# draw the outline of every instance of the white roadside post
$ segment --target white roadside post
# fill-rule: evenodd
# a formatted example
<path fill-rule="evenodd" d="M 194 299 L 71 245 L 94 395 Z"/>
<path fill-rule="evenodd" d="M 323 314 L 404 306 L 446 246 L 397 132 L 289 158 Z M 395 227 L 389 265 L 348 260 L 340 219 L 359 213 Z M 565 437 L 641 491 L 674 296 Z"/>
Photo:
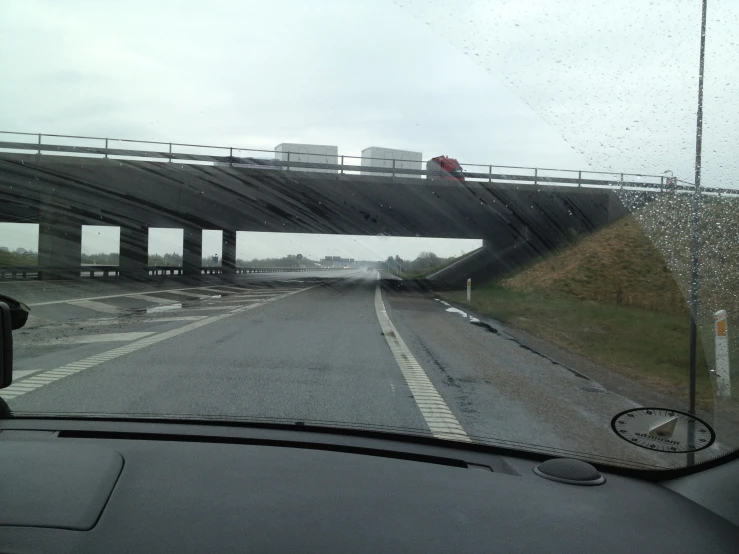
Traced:
<path fill-rule="evenodd" d="M 727 398 L 731 398 L 731 387 L 729 357 L 729 344 L 728 339 L 727 316 L 726 310 L 720 310 L 713 314 L 714 322 L 715 346 L 715 370 L 717 390 L 718 396 Z"/>
<path fill-rule="evenodd" d="M 467 302 L 469 303 L 471 300 L 471 278 L 468 278 L 467 283 Z"/>

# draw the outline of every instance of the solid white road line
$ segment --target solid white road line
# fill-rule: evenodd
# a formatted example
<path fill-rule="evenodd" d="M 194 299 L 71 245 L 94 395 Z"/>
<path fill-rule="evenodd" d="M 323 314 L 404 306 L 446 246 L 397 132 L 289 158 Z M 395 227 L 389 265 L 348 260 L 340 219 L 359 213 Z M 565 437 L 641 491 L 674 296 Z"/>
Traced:
<path fill-rule="evenodd" d="M 233 294 L 233 291 L 224 289 L 220 287 L 215 288 L 211 287 L 199 289 L 197 289 L 206 292 L 210 292 L 221 295 L 226 294 L 230 295 Z"/>
<path fill-rule="evenodd" d="M 51 370 L 45 371 L 4 389 L 0 390 L 0 396 L 7 400 L 11 400 L 55 381 L 75 374 L 106 362 L 202 327 L 222 320 L 242 312 L 256 308 L 286 297 L 326 284 L 327 283 L 320 283 L 301 289 L 296 289 L 284 295 L 264 300 L 258 303 L 242 306 L 218 315 L 210 316 L 175 329 L 152 335 L 119 347 Z M 336 279 L 330 283 L 340 280 Z"/>
<path fill-rule="evenodd" d="M 124 332 L 120 333 L 104 333 L 91 335 L 73 336 L 34 342 L 34 344 L 41 346 L 59 345 L 84 344 L 104 342 L 115 342 L 134 341 L 153 334 L 153 332 Z"/>
<path fill-rule="evenodd" d="M 289 292 L 300 289 L 281 289 L 265 288 L 260 289 L 243 289 L 239 291 L 232 291 L 232 294 L 281 294 L 287 292 Z"/>
<path fill-rule="evenodd" d="M 248 294 L 237 294 L 231 295 L 224 300 L 231 299 L 254 298 L 266 298 L 274 296 L 278 296 L 285 293 L 252 293 Z"/>
<path fill-rule="evenodd" d="M 236 307 L 253 303 L 257 303 L 267 300 L 278 299 L 282 297 L 272 297 L 270 298 L 260 298 L 242 299 L 224 300 L 219 302 L 219 306 L 221 310 L 229 309 L 233 309 Z"/>
<path fill-rule="evenodd" d="M 95 301 L 87 300 L 77 300 L 68 302 L 68 303 L 72 305 L 100 312 L 111 314 L 117 314 L 122 312 L 121 308 L 111 305 Z"/>
<path fill-rule="evenodd" d="M 197 321 L 203 319 L 208 316 L 178 316 L 176 317 L 147 318 L 143 320 L 142 319 L 142 323 L 153 323 L 166 322 L 189 321 Z"/>
<path fill-rule="evenodd" d="M 386 341 L 410 389 L 416 403 L 433 435 L 438 438 L 470 442 L 470 439 L 434 386 L 421 366 L 414 357 L 398 333 L 388 315 L 382 299 L 381 289 L 378 282 L 375 293 L 375 306 L 378 319 Z"/>
<path fill-rule="evenodd" d="M 161 298 L 144 294 L 133 294 L 125 296 L 128 298 L 159 304 L 170 304 L 176 302 L 175 300 Z"/>
<path fill-rule="evenodd" d="M 211 311 L 222 311 L 228 308 L 220 306 L 207 306 L 189 307 L 185 307 L 179 308 L 184 312 L 188 312 Z M 158 313 L 160 312 L 155 312 Z"/>

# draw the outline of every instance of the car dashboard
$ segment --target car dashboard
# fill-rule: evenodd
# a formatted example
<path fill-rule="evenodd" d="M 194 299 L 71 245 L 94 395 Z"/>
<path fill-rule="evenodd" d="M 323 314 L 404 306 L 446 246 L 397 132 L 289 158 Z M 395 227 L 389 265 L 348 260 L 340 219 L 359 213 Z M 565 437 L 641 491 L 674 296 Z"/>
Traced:
<path fill-rule="evenodd" d="M 383 551 L 418 552 L 538 551 L 557 552 L 737 552 L 739 526 L 662 483 L 599 466 L 605 482 L 597 486 L 579 486 L 543 478 L 533 470 L 547 457 L 426 439 L 324 429 L 144 421 L 11 418 L 0 420 L 0 486 L 3 508 L 0 512 L 0 552 L 68 552 L 372 552 Z"/>

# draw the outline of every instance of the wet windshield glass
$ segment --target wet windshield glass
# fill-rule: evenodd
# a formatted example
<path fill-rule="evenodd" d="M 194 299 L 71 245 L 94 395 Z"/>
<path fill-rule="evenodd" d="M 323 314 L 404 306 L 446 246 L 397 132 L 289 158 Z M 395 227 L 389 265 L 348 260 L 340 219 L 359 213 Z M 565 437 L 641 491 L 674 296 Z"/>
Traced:
<path fill-rule="evenodd" d="M 739 191 L 736 186 L 737 66 L 732 57 L 739 6 L 729 0 L 711 1 L 706 20 L 703 98 L 698 115 L 702 16 L 700 2 L 493 1 L 418 0 L 335 2 L 85 2 L 7 2 L 0 7 L 0 103 L 0 293 L 30 305 L 29 322 L 16 332 L 13 383 L 0 393 L 12 414 L 149 416 L 315 425 L 420 435 L 556 454 L 633 467 L 672 468 L 717 458 L 739 447 Z M 461 79 L 444 79 L 450 66 Z"/>

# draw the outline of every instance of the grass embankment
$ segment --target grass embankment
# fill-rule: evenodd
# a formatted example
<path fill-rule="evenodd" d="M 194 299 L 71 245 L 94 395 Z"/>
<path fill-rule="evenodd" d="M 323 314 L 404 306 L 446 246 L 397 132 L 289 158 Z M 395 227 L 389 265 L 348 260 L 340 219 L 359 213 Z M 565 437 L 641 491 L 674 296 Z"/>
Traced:
<path fill-rule="evenodd" d="M 22 254 L 6 251 L 0 251 L 0 268 L 7 268 L 22 267 L 35 266 L 37 263 L 37 258 L 35 253 Z"/>
<path fill-rule="evenodd" d="M 511 277 L 473 290 L 471 309 L 528 332 L 601 365 L 658 389 L 678 399 L 687 400 L 689 356 L 689 313 L 686 301 L 689 271 L 689 217 L 675 210 L 674 199 L 657 201 Z M 738 328 L 739 301 L 736 281 L 739 257 L 730 260 L 727 250 L 710 243 L 710 232 L 701 250 L 702 281 L 696 396 L 699 407 L 709 410 L 714 402 L 708 362 L 713 359 L 713 327 L 711 314 L 718 309 L 728 309 L 730 331 Z M 709 206 L 704 211 L 705 226 L 713 227 L 712 218 L 719 218 L 726 223 L 726 209 Z M 734 332 L 731 347 L 733 367 L 739 362 L 739 333 Z M 444 295 L 454 301 L 466 304 L 466 291 L 455 291 Z M 739 372 L 733 371 L 734 390 L 739 395 Z"/>
<path fill-rule="evenodd" d="M 488 286 L 474 290 L 471 307 L 475 312 L 486 314 L 515 328 L 521 329 L 601 365 L 643 382 L 679 399 L 686 399 L 689 351 L 688 335 L 690 318 L 686 315 L 667 314 L 638 308 L 605 304 L 597 301 L 582 300 L 536 292 L 523 292 L 497 286 Z M 701 408 L 709 409 L 712 401 L 712 392 L 705 356 L 699 355 L 697 368 L 696 397 Z M 458 303 L 466 300 L 466 292 L 456 291 L 445 295 Z"/>

